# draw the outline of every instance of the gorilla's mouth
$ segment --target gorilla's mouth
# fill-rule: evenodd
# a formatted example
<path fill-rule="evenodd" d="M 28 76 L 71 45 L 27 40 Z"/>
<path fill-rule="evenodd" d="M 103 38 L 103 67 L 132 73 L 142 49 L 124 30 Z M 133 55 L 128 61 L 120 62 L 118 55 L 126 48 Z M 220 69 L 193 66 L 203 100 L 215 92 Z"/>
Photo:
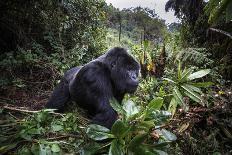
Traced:
<path fill-rule="evenodd" d="M 133 83 L 135 84 L 130 84 L 127 88 L 128 93 L 132 94 L 133 93 L 137 90 L 138 84 L 139 83 Z"/>

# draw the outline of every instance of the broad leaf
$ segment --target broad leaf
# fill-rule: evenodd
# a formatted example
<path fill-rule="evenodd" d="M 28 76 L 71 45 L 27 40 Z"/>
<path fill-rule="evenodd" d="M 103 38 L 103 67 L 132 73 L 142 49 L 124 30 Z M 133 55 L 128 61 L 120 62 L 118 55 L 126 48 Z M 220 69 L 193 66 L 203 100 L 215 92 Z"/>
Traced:
<path fill-rule="evenodd" d="M 157 126 L 164 124 L 167 120 L 168 122 L 168 120 L 172 115 L 170 112 L 166 111 L 159 110 L 156 110 L 152 111 L 152 113 L 148 116 L 154 121 L 156 126 Z"/>
<path fill-rule="evenodd" d="M 187 77 L 191 74 L 192 70 L 190 67 L 189 69 L 185 69 L 182 74 L 180 80 L 179 78 L 180 82 L 188 81 L 187 80 L 188 78 Z"/>
<path fill-rule="evenodd" d="M 183 97 L 181 93 L 178 88 L 179 87 L 175 87 L 173 90 L 173 95 L 176 101 L 179 105 L 183 105 L 184 104 Z"/>
<path fill-rule="evenodd" d="M 114 138 L 114 136 L 108 132 L 110 131 L 110 130 L 102 126 L 93 124 L 92 125 L 88 125 L 90 126 L 88 127 L 86 132 L 88 136 L 92 139 L 97 140 L 102 140 L 110 138 Z"/>
<path fill-rule="evenodd" d="M 166 130 L 167 129 L 162 129 L 161 132 L 163 136 L 164 136 L 166 140 L 171 141 L 175 141 L 177 139 L 176 135 Z"/>
<path fill-rule="evenodd" d="M 99 143 L 91 143 L 87 144 L 86 146 L 83 146 L 85 147 L 81 149 L 78 153 L 80 153 L 80 155 L 92 155 L 97 153 L 100 148 L 101 150 L 101 147 Z"/>
<path fill-rule="evenodd" d="M 175 97 L 173 97 L 170 102 L 168 109 L 168 111 L 172 113 L 172 115 L 173 117 L 176 111 L 177 103 Z"/>
<path fill-rule="evenodd" d="M 109 155 L 124 155 L 123 150 L 123 146 L 119 143 L 117 139 L 116 139 L 112 141 L 109 151 Z"/>
<path fill-rule="evenodd" d="M 134 151 L 134 149 L 141 145 L 147 137 L 147 133 L 143 133 L 145 134 L 136 135 L 130 142 L 128 148 L 132 151 Z"/>
<path fill-rule="evenodd" d="M 58 144 L 53 144 L 51 148 L 52 151 L 55 152 L 60 152 L 61 149 L 60 148 Z"/>
<path fill-rule="evenodd" d="M 203 93 L 200 88 L 194 86 L 189 84 L 183 84 L 183 86 L 187 87 L 187 88 L 192 90 L 198 93 L 202 94 Z"/>
<path fill-rule="evenodd" d="M 201 70 L 193 73 L 188 76 L 188 79 L 191 80 L 192 80 L 203 77 L 210 73 L 210 69 L 203 69 L 205 70 Z"/>
<path fill-rule="evenodd" d="M 202 100 L 201 96 L 199 96 L 201 95 L 195 92 L 194 91 L 192 88 L 187 85 L 182 85 L 181 87 L 185 90 L 184 93 L 186 95 L 196 102 L 200 103 Z"/>
<path fill-rule="evenodd" d="M 160 110 L 161 106 L 162 108 L 163 102 L 163 98 L 159 97 L 156 98 L 150 101 L 150 103 L 148 105 L 148 109 L 151 110 Z"/>
<path fill-rule="evenodd" d="M 118 102 L 114 99 L 113 98 L 110 102 L 111 105 L 114 110 L 116 111 L 120 114 L 124 116 L 126 115 L 126 112 Z"/>
<path fill-rule="evenodd" d="M 133 115 L 137 114 L 139 111 L 139 107 L 135 105 L 135 103 L 133 101 L 129 100 L 125 102 L 124 101 L 123 108 L 126 112 L 126 114 L 127 118 L 132 116 Z"/>
<path fill-rule="evenodd" d="M 119 138 L 123 138 L 128 132 L 130 129 L 125 123 L 122 122 L 124 121 L 118 120 L 113 124 L 111 131 L 113 135 L 114 133 L 114 135 Z"/>

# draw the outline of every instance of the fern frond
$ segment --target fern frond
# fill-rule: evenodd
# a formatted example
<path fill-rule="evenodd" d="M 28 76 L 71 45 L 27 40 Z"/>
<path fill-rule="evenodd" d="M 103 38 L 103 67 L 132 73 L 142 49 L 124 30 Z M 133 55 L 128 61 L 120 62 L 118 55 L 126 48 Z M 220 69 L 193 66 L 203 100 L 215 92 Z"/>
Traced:
<path fill-rule="evenodd" d="M 205 49 L 203 48 L 187 48 L 189 49 L 185 49 L 179 52 L 176 57 L 177 60 L 181 60 L 182 62 L 186 63 L 190 64 L 188 63 L 194 64 L 198 66 L 207 65 L 209 65 L 213 63 L 213 59 L 212 61 L 209 57 L 211 55 L 204 53 Z"/>

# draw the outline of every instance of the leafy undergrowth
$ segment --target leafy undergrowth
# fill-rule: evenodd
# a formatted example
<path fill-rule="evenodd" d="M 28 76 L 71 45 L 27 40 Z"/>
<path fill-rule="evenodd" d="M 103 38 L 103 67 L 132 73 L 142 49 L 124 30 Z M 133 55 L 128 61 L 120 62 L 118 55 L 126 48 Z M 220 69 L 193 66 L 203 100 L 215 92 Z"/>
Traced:
<path fill-rule="evenodd" d="M 116 121 L 111 130 L 101 126 L 93 124 L 87 125 L 89 121 L 77 113 L 73 113 L 61 114 L 55 113 L 51 110 L 31 111 L 7 105 L 1 106 L 1 117 L 0 128 L 1 132 L 0 145 L 0 153 L 27 154 L 52 154 L 77 153 L 86 155 L 87 154 L 111 154 L 115 155 L 122 154 L 166 154 L 166 153 L 170 147 L 171 142 L 176 140 L 176 136 L 167 130 L 166 130 L 164 125 L 169 119 L 171 115 L 169 112 L 159 110 L 163 102 L 163 98 L 158 98 L 145 107 L 137 106 L 133 101 L 126 101 L 121 105 L 114 101 L 112 102 L 112 106 L 120 115 L 120 119 Z"/>
<path fill-rule="evenodd" d="M 170 151 L 175 154 L 231 154 L 232 148 L 232 118 L 231 89 L 223 88 L 225 91 L 220 90 L 219 93 L 215 93 L 214 98 L 214 105 L 210 107 L 194 106 L 190 107 L 189 111 L 185 112 L 181 109 L 177 112 L 175 116 L 169 123 L 169 129 L 173 131 L 177 136 L 177 140 L 175 144 Z"/>

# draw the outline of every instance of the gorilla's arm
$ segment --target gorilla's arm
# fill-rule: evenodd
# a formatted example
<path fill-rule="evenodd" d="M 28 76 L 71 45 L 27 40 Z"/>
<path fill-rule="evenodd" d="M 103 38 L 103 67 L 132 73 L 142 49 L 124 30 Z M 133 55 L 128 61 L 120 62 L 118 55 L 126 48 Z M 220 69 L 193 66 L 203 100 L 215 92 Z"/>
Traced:
<path fill-rule="evenodd" d="M 64 77 L 58 85 L 57 85 L 52 94 L 50 98 L 45 107 L 51 109 L 58 109 L 59 112 L 63 112 L 65 104 L 66 103 L 68 102 L 70 97 L 69 90 L 69 86 L 68 82 Z"/>
<path fill-rule="evenodd" d="M 48 102 L 45 107 L 47 108 L 54 109 L 58 109 L 59 112 L 63 112 L 63 111 L 65 108 L 65 104 L 70 100 L 69 85 L 70 81 L 73 79 L 80 69 L 82 67 L 76 67 L 69 70 L 65 73 L 63 78 L 60 82 L 55 88 Z"/>
<path fill-rule="evenodd" d="M 100 108 L 96 115 L 92 118 L 92 123 L 101 125 L 106 127 L 110 129 L 115 121 L 117 120 L 118 116 L 117 112 L 110 106 L 109 101 L 110 100 L 104 101 L 102 99 L 101 103 L 103 104 Z"/>
<path fill-rule="evenodd" d="M 79 103 L 79 105 L 86 109 L 88 109 L 88 111 L 92 117 L 92 122 L 96 124 L 99 124 L 106 127 L 111 128 L 111 127 L 116 120 L 118 115 L 117 114 L 113 109 L 110 104 L 109 102 L 114 96 L 113 94 L 111 81 L 110 76 L 110 72 L 106 65 L 101 63 L 102 62 L 92 62 L 81 69 L 74 80 L 71 82 L 70 87 L 70 93 L 72 98 Z"/>

